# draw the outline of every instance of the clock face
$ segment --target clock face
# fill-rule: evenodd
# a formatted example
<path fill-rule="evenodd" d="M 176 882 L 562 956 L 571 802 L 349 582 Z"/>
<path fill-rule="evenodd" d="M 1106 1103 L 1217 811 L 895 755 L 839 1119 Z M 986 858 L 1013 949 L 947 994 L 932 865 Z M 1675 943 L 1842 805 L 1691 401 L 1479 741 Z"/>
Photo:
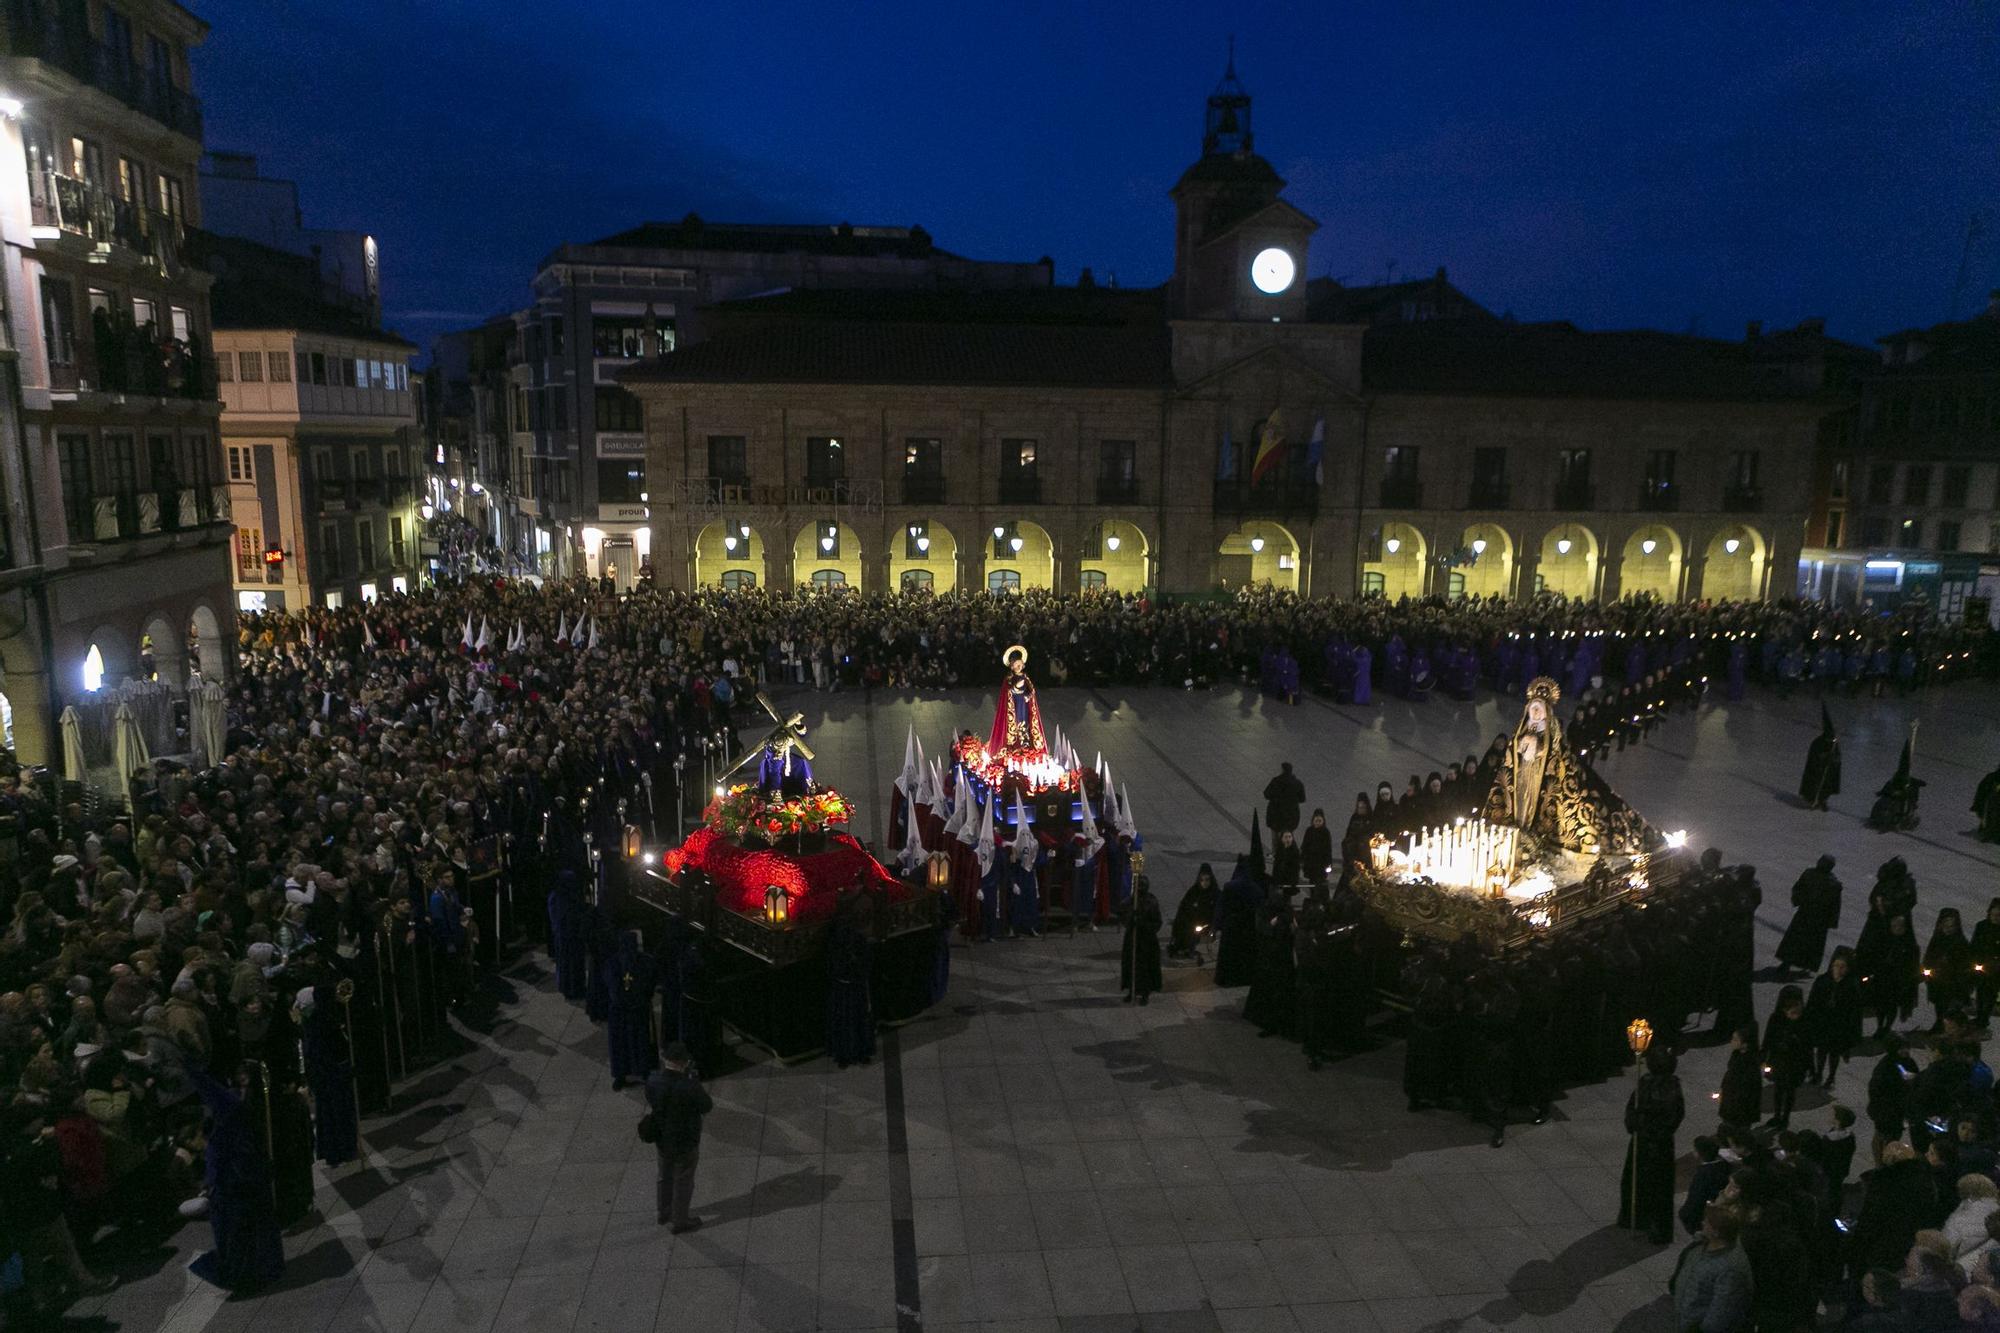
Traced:
<path fill-rule="evenodd" d="M 1295 277 L 1295 261 L 1285 249 L 1270 246 L 1257 254 L 1253 260 L 1250 271 L 1253 283 L 1262 293 L 1274 295 L 1284 292 L 1292 285 Z"/>

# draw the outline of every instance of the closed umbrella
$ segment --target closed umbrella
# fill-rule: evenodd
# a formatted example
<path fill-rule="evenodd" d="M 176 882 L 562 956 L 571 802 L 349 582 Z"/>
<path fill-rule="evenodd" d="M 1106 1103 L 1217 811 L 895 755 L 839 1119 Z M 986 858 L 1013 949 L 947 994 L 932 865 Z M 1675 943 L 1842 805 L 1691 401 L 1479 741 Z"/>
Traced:
<path fill-rule="evenodd" d="M 121 701 L 114 716 L 113 737 L 113 751 L 117 772 L 118 789 L 123 793 L 129 811 L 132 807 L 132 773 L 150 764 L 150 757 L 145 741 L 129 703 Z"/>
<path fill-rule="evenodd" d="M 86 775 L 86 767 L 80 717 L 73 705 L 65 707 L 59 719 L 64 771 L 68 778 L 74 781 L 82 781 Z"/>
<path fill-rule="evenodd" d="M 226 756 L 226 734 L 227 730 L 226 693 L 219 681 L 206 681 L 199 689 L 206 702 L 203 721 L 208 755 L 207 761 L 210 767 L 219 766 Z"/>

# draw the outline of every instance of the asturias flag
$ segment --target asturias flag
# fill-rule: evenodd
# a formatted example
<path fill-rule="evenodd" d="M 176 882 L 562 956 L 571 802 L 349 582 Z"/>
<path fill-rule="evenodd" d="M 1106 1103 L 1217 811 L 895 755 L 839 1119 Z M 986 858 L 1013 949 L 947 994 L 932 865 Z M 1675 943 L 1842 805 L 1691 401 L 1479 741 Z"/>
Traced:
<path fill-rule="evenodd" d="M 1317 487 L 1323 484 L 1324 417 L 1315 418 L 1307 452 L 1307 469 L 1311 475 L 1313 485 Z"/>
<path fill-rule="evenodd" d="M 1275 409 L 1259 427 L 1251 479 L 1253 485 L 1261 483 L 1276 472 L 1285 455 L 1286 443 L 1283 425 L 1279 410 Z"/>

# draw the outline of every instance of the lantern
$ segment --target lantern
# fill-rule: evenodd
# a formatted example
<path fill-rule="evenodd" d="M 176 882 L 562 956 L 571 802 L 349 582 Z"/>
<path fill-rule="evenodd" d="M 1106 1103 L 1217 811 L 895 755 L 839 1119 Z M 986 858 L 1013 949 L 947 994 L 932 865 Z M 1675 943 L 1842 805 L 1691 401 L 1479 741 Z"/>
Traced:
<path fill-rule="evenodd" d="M 1648 1021 L 1642 1018 L 1636 1018 L 1625 1028 L 1628 1045 L 1635 1056 L 1643 1057 L 1650 1046 L 1653 1038 L 1653 1031 Z"/>
<path fill-rule="evenodd" d="M 933 852 L 928 859 L 927 879 L 929 888 L 942 892 L 949 888 L 951 880 L 951 858 L 943 852 Z"/>
<path fill-rule="evenodd" d="M 624 829 L 623 840 L 623 851 L 626 859 L 636 859 L 642 851 L 641 831 L 637 825 L 627 824 Z"/>
<path fill-rule="evenodd" d="M 788 900 L 783 885 L 772 884 L 767 886 L 764 898 L 764 913 L 767 924 L 776 927 L 784 927 L 788 925 L 789 919 Z"/>

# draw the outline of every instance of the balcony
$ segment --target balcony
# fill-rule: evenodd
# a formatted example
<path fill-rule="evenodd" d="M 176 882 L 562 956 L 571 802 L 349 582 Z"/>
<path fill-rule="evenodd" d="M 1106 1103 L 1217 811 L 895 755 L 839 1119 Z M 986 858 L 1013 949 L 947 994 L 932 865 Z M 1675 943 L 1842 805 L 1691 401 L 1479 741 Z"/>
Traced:
<path fill-rule="evenodd" d="M 1212 508 L 1215 515 L 1236 518 L 1267 517 L 1317 518 L 1319 487 L 1310 483 L 1288 484 L 1284 482 L 1253 484 L 1246 481 L 1219 480 L 1214 483 L 1212 494 Z"/>
<path fill-rule="evenodd" d="M 906 474 L 903 479 L 902 488 L 903 503 L 911 505 L 944 503 L 946 498 L 946 482 L 943 474 Z"/>
<path fill-rule="evenodd" d="M 164 74 L 140 66 L 127 51 L 121 52 L 95 39 L 89 31 L 84 7 L 23 0 L 9 0 L 6 9 L 9 42 L 13 56 L 40 60 L 113 97 L 163 125 L 199 142 L 204 132 L 200 102 L 195 96 L 176 87 Z"/>
<path fill-rule="evenodd" d="M 185 229 L 179 221 L 151 207 L 121 199 L 94 182 L 60 173 L 29 171 L 30 214 L 33 225 L 75 235 L 104 246 L 118 246 L 166 275 L 178 274 L 185 266 Z"/>
<path fill-rule="evenodd" d="M 373 477 L 358 477 L 351 482 L 352 497 L 357 505 L 378 505 L 383 501 L 384 485 L 381 479 Z"/>
<path fill-rule="evenodd" d="M 135 394 L 161 398 L 213 399 L 216 393 L 212 364 L 204 357 L 200 343 L 158 337 L 150 326 L 136 327 L 127 313 L 100 311 L 93 313 L 92 326 L 97 375 L 91 387 L 108 393 Z"/>
<path fill-rule="evenodd" d="M 1139 500 L 1140 488 L 1137 477 L 1099 476 L 1096 482 L 1096 502 L 1101 505 L 1135 503 Z"/>
<path fill-rule="evenodd" d="M 1003 474 L 999 479 L 998 496 L 999 504 L 1038 504 L 1042 502 L 1041 481 L 1037 475 L 1013 475 Z"/>
<path fill-rule="evenodd" d="M 1749 513 L 1762 511 L 1763 505 L 1761 486 L 1734 484 L 1726 487 L 1723 496 L 1722 507 L 1725 512 L 1738 513 Z"/>
<path fill-rule="evenodd" d="M 1468 493 L 1467 508 L 1477 510 L 1504 510 L 1510 507 L 1510 488 L 1505 481 L 1481 481 L 1475 480 Z"/>
<path fill-rule="evenodd" d="M 1422 485 L 1415 477 L 1391 476 L 1383 479 L 1379 485 L 1379 506 L 1388 509 L 1411 509 L 1420 508 L 1422 503 Z"/>
<path fill-rule="evenodd" d="M 1638 498 L 1638 507 L 1641 511 L 1662 513 L 1677 512 L 1679 508 L 1679 490 L 1671 481 L 1649 481 L 1642 484 Z"/>
<path fill-rule="evenodd" d="M 1587 511 L 1595 508 L 1594 487 L 1587 479 L 1562 479 L 1557 482 L 1554 492 L 1554 509 L 1570 511 Z"/>

